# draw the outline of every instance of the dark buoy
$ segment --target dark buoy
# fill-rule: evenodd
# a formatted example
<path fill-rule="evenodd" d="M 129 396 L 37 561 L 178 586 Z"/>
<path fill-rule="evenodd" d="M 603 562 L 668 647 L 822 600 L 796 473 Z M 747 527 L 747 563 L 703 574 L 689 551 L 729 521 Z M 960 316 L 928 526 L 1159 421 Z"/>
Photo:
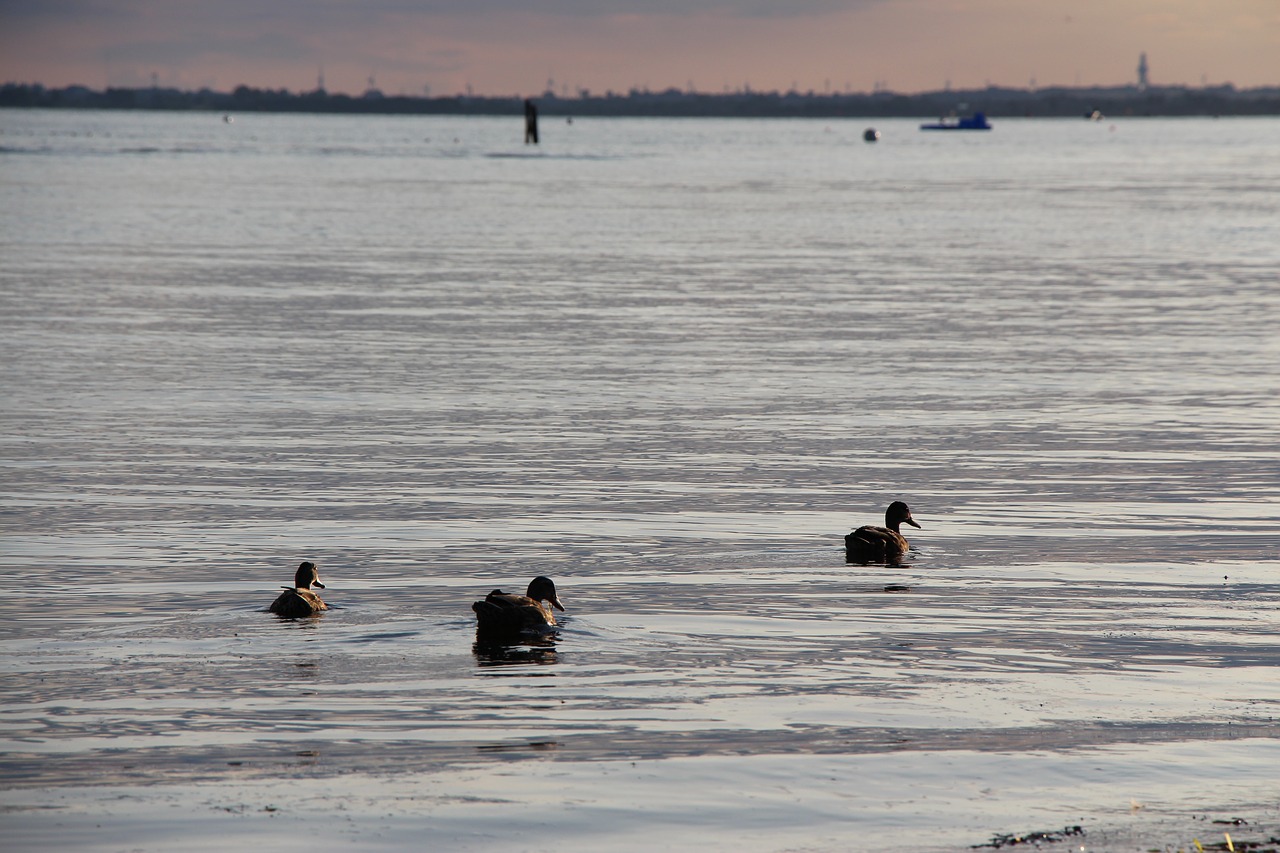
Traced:
<path fill-rule="evenodd" d="M 864 132 L 863 137 L 864 141 L 870 143 L 877 142 L 880 138 L 881 134 L 876 128 L 867 128 Z"/>

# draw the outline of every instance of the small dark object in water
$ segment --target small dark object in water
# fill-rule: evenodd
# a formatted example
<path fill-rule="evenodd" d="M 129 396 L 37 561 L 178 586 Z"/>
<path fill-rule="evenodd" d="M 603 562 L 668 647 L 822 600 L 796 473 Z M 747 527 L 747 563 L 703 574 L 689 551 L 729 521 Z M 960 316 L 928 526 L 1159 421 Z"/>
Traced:
<path fill-rule="evenodd" d="M 884 587 L 884 592 L 907 592 L 911 591 L 912 587 L 904 584 L 889 584 Z"/>
<path fill-rule="evenodd" d="M 538 115 L 536 107 L 532 100 L 526 99 L 524 102 L 525 126 L 525 144 L 539 144 L 538 125 Z"/>
<path fill-rule="evenodd" d="M 878 142 L 882 134 L 875 128 L 867 128 L 864 132 L 863 137 L 864 141 L 870 143 Z"/>
<path fill-rule="evenodd" d="M 1037 845 L 1062 841 L 1068 838 L 1084 836 L 1085 832 L 1081 826 L 1075 825 L 1055 831 L 1039 831 L 1023 834 L 996 834 L 989 843 L 971 845 L 972 849 L 992 848 L 997 849 L 1025 844 Z"/>
<path fill-rule="evenodd" d="M 269 611 L 285 618 L 301 618 L 328 609 L 328 607 L 318 594 L 311 591 L 312 586 L 322 589 L 326 586 L 318 580 L 318 568 L 311 561 L 305 561 L 300 564 L 295 576 L 295 585 L 291 587 L 284 587 L 284 590 L 270 606 Z"/>

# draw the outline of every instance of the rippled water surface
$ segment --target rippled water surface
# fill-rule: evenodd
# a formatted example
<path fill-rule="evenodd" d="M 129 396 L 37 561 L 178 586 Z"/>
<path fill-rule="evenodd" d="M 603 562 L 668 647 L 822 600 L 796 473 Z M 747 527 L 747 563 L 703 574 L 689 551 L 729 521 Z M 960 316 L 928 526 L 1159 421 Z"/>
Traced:
<path fill-rule="evenodd" d="M 0 326 L 5 596 L 0 601 L 0 806 L 17 847 L 170 849 L 192 822 L 263 849 L 636 849 L 957 849 L 1008 832 L 1084 823 L 1092 835 L 1129 821 L 1222 808 L 1280 811 L 1280 248 L 1280 124 L 1275 120 L 1000 121 L 990 134 L 920 134 L 911 122 L 881 122 L 882 142 L 862 144 L 863 122 L 683 120 L 547 121 L 539 149 L 519 145 L 520 120 L 0 111 Z M 477 642 L 469 603 L 496 586 L 518 591 L 537 573 L 555 578 L 567 608 L 558 636 L 513 646 Z M 905 566 L 846 565 L 841 536 L 904 498 L 922 525 Z M 303 558 L 318 561 L 332 610 L 311 620 L 279 621 L 264 609 Z"/>

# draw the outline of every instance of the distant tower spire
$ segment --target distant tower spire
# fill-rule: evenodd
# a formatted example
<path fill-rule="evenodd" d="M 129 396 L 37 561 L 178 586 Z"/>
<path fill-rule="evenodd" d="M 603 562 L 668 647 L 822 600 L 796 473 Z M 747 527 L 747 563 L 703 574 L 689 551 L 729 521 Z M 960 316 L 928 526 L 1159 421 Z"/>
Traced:
<path fill-rule="evenodd" d="M 325 86 L 323 66 L 320 66 L 318 70 L 317 86 L 316 91 L 320 93 L 325 93 Z"/>
<path fill-rule="evenodd" d="M 1145 90 L 1148 86 L 1148 65 L 1146 52 L 1141 52 L 1139 62 L 1137 67 L 1138 83 L 1139 90 Z"/>

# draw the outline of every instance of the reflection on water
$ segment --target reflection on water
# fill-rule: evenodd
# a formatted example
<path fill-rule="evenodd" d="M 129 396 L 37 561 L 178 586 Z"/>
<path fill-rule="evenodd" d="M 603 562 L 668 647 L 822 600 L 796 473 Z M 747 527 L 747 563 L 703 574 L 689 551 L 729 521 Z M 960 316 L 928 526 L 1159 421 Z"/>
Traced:
<path fill-rule="evenodd" d="M 292 616 L 284 614 L 272 614 L 277 621 L 281 623 L 286 623 L 294 626 L 301 630 L 313 630 L 317 628 L 319 621 L 325 616 L 328 611 L 325 610 L 321 611 L 315 611 L 299 616 Z"/>
<path fill-rule="evenodd" d="M 472 649 L 477 661 L 477 665 L 483 668 L 533 664 L 538 665 L 552 664 L 557 662 L 556 639 L 554 635 L 520 638 L 515 639 L 498 637 L 478 631 L 476 641 Z"/>
<path fill-rule="evenodd" d="M 865 567 L 876 566 L 897 569 L 908 569 L 912 567 L 912 563 L 907 560 L 908 554 L 898 558 L 882 559 L 869 559 L 864 555 L 846 550 L 845 555 L 845 562 L 850 565 L 856 565 Z"/>
<path fill-rule="evenodd" d="M 531 741 L 527 743 L 514 743 L 510 742 L 491 744 L 479 744 L 476 748 L 480 752 L 511 754 L 524 751 L 535 752 L 546 752 L 558 750 L 559 744 L 555 741 Z"/>

